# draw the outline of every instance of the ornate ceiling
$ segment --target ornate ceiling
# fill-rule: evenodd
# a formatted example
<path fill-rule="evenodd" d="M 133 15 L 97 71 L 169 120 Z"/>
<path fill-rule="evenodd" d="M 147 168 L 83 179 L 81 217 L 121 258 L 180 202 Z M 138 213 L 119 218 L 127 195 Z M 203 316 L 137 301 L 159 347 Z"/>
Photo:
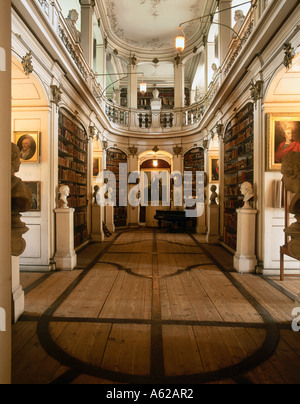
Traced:
<path fill-rule="evenodd" d="M 110 43 L 116 46 L 116 48 L 129 52 L 151 57 L 174 54 L 175 50 L 175 40 L 178 30 L 179 24 L 203 15 L 207 15 L 212 11 L 212 7 L 216 4 L 216 0 L 98 0 L 102 23 L 109 39 Z M 201 41 L 205 24 L 198 21 L 183 25 L 184 31 L 187 38 L 187 46 L 194 46 Z"/>

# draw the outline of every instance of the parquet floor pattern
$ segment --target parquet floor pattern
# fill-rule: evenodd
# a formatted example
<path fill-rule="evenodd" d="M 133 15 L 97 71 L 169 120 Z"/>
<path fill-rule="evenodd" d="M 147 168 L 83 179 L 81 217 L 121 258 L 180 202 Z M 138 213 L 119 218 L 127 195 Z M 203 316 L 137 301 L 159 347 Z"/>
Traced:
<path fill-rule="evenodd" d="M 219 246 L 207 246 L 202 237 L 186 234 L 168 234 L 155 231 L 124 231 L 102 244 L 92 246 L 94 256 L 89 257 L 89 247 L 84 251 L 77 269 L 71 272 L 55 272 L 48 274 L 23 273 L 21 280 L 26 293 L 25 299 L 26 311 L 20 320 L 13 328 L 13 384 L 99 384 L 122 383 L 147 384 L 153 383 L 166 384 L 234 383 L 283 384 L 300 383 L 300 333 L 293 332 L 291 326 L 295 291 L 300 289 L 300 278 L 281 283 L 255 275 L 238 275 L 231 267 L 232 257 Z"/>

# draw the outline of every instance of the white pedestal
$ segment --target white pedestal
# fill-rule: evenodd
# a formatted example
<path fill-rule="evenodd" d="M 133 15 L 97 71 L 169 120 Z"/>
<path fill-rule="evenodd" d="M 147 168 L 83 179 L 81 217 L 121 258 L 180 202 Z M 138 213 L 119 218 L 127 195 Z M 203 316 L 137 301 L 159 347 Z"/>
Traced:
<path fill-rule="evenodd" d="M 61 270 L 72 270 L 76 267 L 77 263 L 77 256 L 74 249 L 74 209 L 70 208 L 65 209 L 55 209 L 56 217 L 56 252 L 55 257 L 56 269 Z"/>
<path fill-rule="evenodd" d="M 106 210 L 106 219 L 105 223 L 108 229 L 111 233 L 115 233 L 114 216 L 114 207 L 112 206 L 107 205 L 105 208 Z"/>
<path fill-rule="evenodd" d="M 253 209 L 237 209 L 238 218 L 237 241 L 237 250 L 234 259 L 234 267 L 237 272 L 242 273 L 254 273 L 257 265 L 257 259 L 255 255 L 255 247 L 256 225 L 256 217 L 257 211 Z"/>
<path fill-rule="evenodd" d="M 204 211 L 202 215 L 198 217 L 197 216 L 197 220 L 196 233 L 199 234 L 206 234 L 207 229 L 206 224 L 206 204 L 204 207 Z"/>
<path fill-rule="evenodd" d="M 219 224 L 220 206 L 216 204 L 217 205 L 212 205 L 211 203 L 208 207 L 208 232 L 206 238 L 208 244 L 216 244 L 218 243 L 220 238 L 219 231 Z"/>
<path fill-rule="evenodd" d="M 25 297 L 24 292 L 20 283 L 20 272 L 19 257 L 12 256 L 12 310 L 13 322 L 16 323 L 25 310 Z"/>
<path fill-rule="evenodd" d="M 104 242 L 103 223 L 102 210 L 103 208 L 97 204 L 93 204 L 92 207 L 92 232 L 91 237 L 93 242 Z"/>

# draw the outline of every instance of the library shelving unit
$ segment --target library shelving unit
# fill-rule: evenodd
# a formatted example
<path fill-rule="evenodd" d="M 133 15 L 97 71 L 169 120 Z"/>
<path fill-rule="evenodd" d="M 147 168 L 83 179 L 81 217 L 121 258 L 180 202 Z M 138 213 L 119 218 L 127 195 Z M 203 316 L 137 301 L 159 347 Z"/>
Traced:
<path fill-rule="evenodd" d="M 193 172 L 192 183 L 193 198 L 196 198 L 196 173 L 199 172 L 204 172 L 205 170 L 204 149 L 202 148 L 197 147 L 188 151 L 184 156 L 184 172 Z M 194 220 L 194 227 L 196 224 L 196 220 Z M 190 208 L 194 210 L 195 207 Z"/>
<path fill-rule="evenodd" d="M 74 218 L 74 243 L 75 249 L 79 249 L 88 239 L 87 216 L 87 150 L 88 146 L 86 133 L 83 127 L 69 114 L 64 110 L 60 110 L 59 114 L 58 137 L 58 175 L 59 185 L 66 184 L 70 189 L 70 195 L 68 199 L 68 206 L 75 209 Z"/>
<path fill-rule="evenodd" d="M 228 125 L 225 132 L 224 141 L 224 225 L 223 242 L 231 249 L 235 251 L 237 247 L 237 214 L 236 210 L 243 206 L 243 197 L 240 192 L 241 184 L 247 181 L 253 185 L 254 177 L 254 167 L 253 163 L 254 157 L 254 142 L 253 121 L 254 117 L 253 110 L 253 103 L 248 103 L 242 110 L 237 113 L 235 117 Z"/>
<path fill-rule="evenodd" d="M 159 97 L 162 101 L 162 110 L 170 109 L 174 109 L 174 88 L 156 88 L 159 92 Z M 153 98 L 153 92 L 150 90 L 143 94 L 138 91 L 137 97 L 137 101 L 138 109 L 151 110 L 151 101 Z M 126 106 L 127 102 L 127 89 L 122 89 L 121 94 L 121 106 Z M 185 100 L 186 106 L 190 106 L 190 91 L 186 87 L 185 92 Z"/>
<path fill-rule="evenodd" d="M 127 224 L 127 208 L 119 206 L 119 164 L 122 163 L 124 164 L 127 163 L 127 155 L 119 149 L 113 148 L 109 148 L 107 151 L 107 155 L 106 162 L 107 170 L 115 174 L 116 178 L 116 205 L 114 209 L 114 223 L 116 228 L 125 227 Z"/>

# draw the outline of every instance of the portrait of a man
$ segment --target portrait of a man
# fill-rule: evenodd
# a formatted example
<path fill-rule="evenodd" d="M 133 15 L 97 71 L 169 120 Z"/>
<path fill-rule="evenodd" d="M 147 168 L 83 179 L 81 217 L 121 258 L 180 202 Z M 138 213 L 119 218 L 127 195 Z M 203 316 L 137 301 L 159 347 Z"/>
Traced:
<path fill-rule="evenodd" d="M 34 133 L 28 132 L 29 133 L 23 132 L 15 132 L 15 142 L 19 148 L 21 155 L 21 160 L 22 162 L 31 163 L 37 163 L 39 159 L 39 141 L 38 136 L 39 136 L 38 132 L 32 132 Z"/>
<path fill-rule="evenodd" d="M 283 158 L 288 154 L 292 152 L 300 152 L 300 122 L 275 122 L 275 163 L 281 163 Z"/>
<path fill-rule="evenodd" d="M 217 158 L 212 158 L 211 161 L 211 177 L 210 182 L 215 183 L 219 182 L 220 171 L 219 164 L 219 159 Z"/>
<path fill-rule="evenodd" d="M 284 114 L 276 113 L 274 114 L 267 114 L 267 120 L 266 118 L 267 128 L 267 171 L 280 171 L 283 159 L 292 152 L 300 152 L 300 115 L 289 113 Z"/>

